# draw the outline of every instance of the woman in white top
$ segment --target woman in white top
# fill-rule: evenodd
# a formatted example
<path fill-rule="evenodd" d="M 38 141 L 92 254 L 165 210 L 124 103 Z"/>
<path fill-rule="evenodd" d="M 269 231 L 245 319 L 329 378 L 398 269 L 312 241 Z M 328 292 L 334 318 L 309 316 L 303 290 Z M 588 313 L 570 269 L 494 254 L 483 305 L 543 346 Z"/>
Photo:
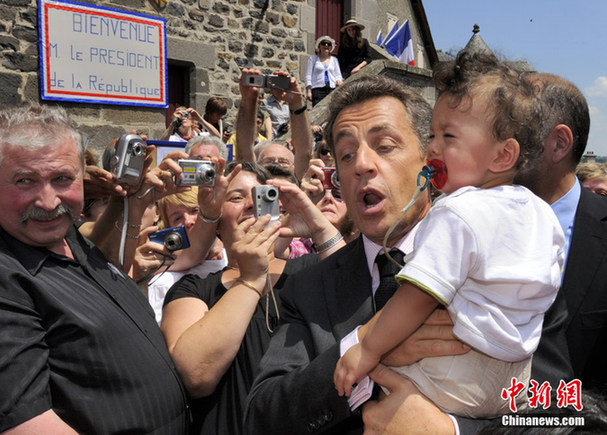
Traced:
<path fill-rule="evenodd" d="M 327 95 L 337 86 L 339 86 L 343 83 L 343 79 L 337 58 L 331 55 L 335 47 L 335 42 L 330 36 L 322 36 L 315 41 L 316 54 L 309 59 L 306 72 L 305 82 L 307 99 L 311 101 L 314 106 Z"/>

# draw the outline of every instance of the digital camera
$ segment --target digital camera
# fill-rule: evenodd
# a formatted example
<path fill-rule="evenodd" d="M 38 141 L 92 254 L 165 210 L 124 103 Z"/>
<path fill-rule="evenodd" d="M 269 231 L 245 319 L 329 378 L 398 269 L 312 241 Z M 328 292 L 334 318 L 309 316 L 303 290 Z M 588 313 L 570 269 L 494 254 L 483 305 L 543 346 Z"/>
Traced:
<path fill-rule="evenodd" d="M 214 163 L 209 161 L 196 159 L 191 160 L 189 159 L 179 159 L 178 163 L 182 169 L 183 179 L 176 179 L 176 185 L 197 186 L 213 186 L 215 182 L 216 172 Z"/>
<path fill-rule="evenodd" d="M 157 231 L 148 235 L 149 240 L 157 243 L 161 243 L 171 252 L 183 249 L 190 247 L 189 239 L 185 230 L 185 225 L 179 226 Z"/>
<path fill-rule="evenodd" d="M 323 167 L 321 168 L 324 173 L 323 188 L 326 190 L 335 189 L 339 189 L 340 186 L 339 181 L 338 174 L 335 167 Z"/>
<path fill-rule="evenodd" d="M 255 215 L 257 219 L 267 214 L 271 214 L 271 219 L 268 225 L 273 222 L 279 219 L 280 215 L 279 196 L 279 191 L 277 187 L 269 185 L 260 185 L 252 187 L 252 193 Z"/>
<path fill-rule="evenodd" d="M 253 87 L 265 88 L 270 89 L 277 89 L 288 90 L 290 87 L 290 76 L 285 76 L 273 74 L 269 75 L 261 74 L 243 74 L 241 81 L 244 86 Z"/>
<path fill-rule="evenodd" d="M 146 157 L 146 145 L 139 135 L 133 134 L 125 134 L 120 137 L 115 147 L 115 153 L 110 162 L 111 171 L 117 178 L 120 183 L 132 186 L 136 186 L 140 181 Z"/>

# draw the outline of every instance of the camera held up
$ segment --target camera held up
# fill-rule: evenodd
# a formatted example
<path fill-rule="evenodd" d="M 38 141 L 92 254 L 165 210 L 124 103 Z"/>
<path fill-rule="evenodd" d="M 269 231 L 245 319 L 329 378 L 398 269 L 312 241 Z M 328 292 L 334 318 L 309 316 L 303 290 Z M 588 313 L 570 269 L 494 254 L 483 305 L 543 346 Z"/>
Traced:
<path fill-rule="evenodd" d="M 139 135 L 133 134 L 125 134 L 120 137 L 115 147 L 115 153 L 110 162 L 111 171 L 117 178 L 119 182 L 131 186 L 136 186 L 140 182 L 145 161 L 146 155 L 146 145 Z"/>
<path fill-rule="evenodd" d="M 157 231 L 148 235 L 149 240 L 157 243 L 161 243 L 171 252 L 190 247 L 189 239 L 185 230 L 185 225 L 179 226 Z"/>
<path fill-rule="evenodd" d="M 271 219 L 268 225 L 279 219 L 280 215 L 279 196 L 279 192 L 277 187 L 269 185 L 259 185 L 252 188 L 253 205 L 255 211 L 255 215 L 257 219 L 267 214 L 271 214 Z"/>
<path fill-rule="evenodd" d="M 244 73 L 242 77 L 241 81 L 244 86 L 252 87 L 256 87 L 270 89 L 275 89 L 288 90 L 290 87 L 290 76 L 285 76 L 273 74 L 268 75 L 262 74 L 252 74 Z"/>
<path fill-rule="evenodd" d="M 176 179 L 176 185 L 195 186 L 213 186 L 215 182 L 216 171 L 215 164 L 212 162 L 204 160 L 192 159 L 179 159 L 178 163 L 182 169 L 183 179 Z"/>

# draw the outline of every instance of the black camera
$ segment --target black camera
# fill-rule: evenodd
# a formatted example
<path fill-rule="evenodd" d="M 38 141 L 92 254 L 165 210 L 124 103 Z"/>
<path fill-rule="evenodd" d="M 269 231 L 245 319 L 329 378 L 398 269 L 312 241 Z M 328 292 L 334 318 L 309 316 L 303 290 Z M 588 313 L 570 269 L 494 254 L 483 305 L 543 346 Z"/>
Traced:
<path fill-rule="evenodd" d="M 139 135 L 133 134 L 125 134 L 120 137 L 115 147 L 115 153 L 110 162 L 111 171 L 117 178 L 119 182 L 132 186 L 136 186 L 140 181 L 146 157 L 146 145 Z"/>
<path fill-rule="evenodd" d="M 157 243 L 161 243 L 171 252 L 190 247 L 189 239 L 185 230 L 185 225 L 161 230 L 149 234 L 149 240 Z"/>
<path fill-rule="evenodd" d="M 269 224 L 277 220 L 280 216 L 279 195 L 279 191 L 277 187 L 269 185 L 260 185 L 252 187 L 252 193 L 255 215 L 257 219 L 267 214 L 272 216 Z"/>
<path fill-rule="evenodd" d="M 197 186 L 213 186 L 215 182 L 216 171 L 214 162 L 196 159 L 179 159 L 178 163 L 182 169 L 183 179 L 176 179 L 176 185 Z"/>
<path fill-rule="evenodd" d="M 249 74 L 247 73 L 242 75 L 241 82 L 244 86 L 252 87 L 256 87 L 270 89 L 275 89 L 288 90 L 290 87 L 290 76 L 285 76 L 273 74 L 268 75 L 262 74 Z"/>

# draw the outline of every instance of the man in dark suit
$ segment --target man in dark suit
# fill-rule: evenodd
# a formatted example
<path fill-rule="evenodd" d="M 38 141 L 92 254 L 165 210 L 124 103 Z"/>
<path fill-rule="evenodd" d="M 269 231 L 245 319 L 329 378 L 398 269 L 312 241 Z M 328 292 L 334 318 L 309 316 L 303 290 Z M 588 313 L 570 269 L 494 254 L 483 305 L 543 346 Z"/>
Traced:
<path fill-rule="evenodd" d="M 386 77 L 365 77 L 349 83 L 334 91 L 329 109 L 328 142 L 338 165 L 341 193 L 362 236 L 317 266 L 293 277 L 283 293 L 282 324 L 261 363 L 261 372 L 249 396 L 244 425 L 250 433 L 292 433 L 327 432 L 339 434 L 362 433 L 364 418 L 365 428 L 369 432 L 377 423 L 379 431 L 385 423 L 372 421 L 379 413 L 367 414 L 368 405 L 362 413 L 352 411 L 346 399 L 337 395 L 333 382 L 333 373 L 342 347 L 356 340 L 356 327 L 365 324 L 375 313 L 373 293 L 379 285 L 379 271 L 374 262 L 386 234 L 392 225 L 399 221 L 387 242 L 387 246 L 398 248 L 405 254 L 411 250 L 417 224 L 430 208 L 429 194 L 425 192 L 405 216 L 401 215 L 401 207 L 409 202 L 416 187 L 417 176 L 423 166 L 432 109 L 422 97 Z M 408 387 L 405 379 L 380 367 L 371 377 L 392 391 L 381 407 L 390 417 L 390 422 L 399 427 L 421 424 L 434 433 L 453 433 L 453 424 L 450 418 L 431 404 L 403 401 Z M 424 340 L 423 331 L 401 349 L 409 363 L 424 357 L 467 352 L 466 347 L 451 338 L 450 328 L 443 328 L 445 341 Z M 441 334 L 431 333 L 433 339 Z"/>
<path fill-rule="evenodd" d="M 547 314 L 547 318 L 561 317 L 567 341 L 549 339 L 545 330 L 534 360 L 533 378 L 550 380 L 551 384 L 568 375 L 556 369 L 562 364 L 556 364 L 554 360 L 568 354 L 575 377 L 581 379 L 585 388 L 604 386 L 607 382 L 607 360 L 604 349 L 607 344 L 607 199 L 591 192 L 581 186 L 575 175 L 575 169 L 585 151 L 589 131 L 590 119 L 586 98 L 572 83 L 551 74 L 531 74 L 528 79 L 533 81 L 546 108 L 548 118 L 543 124 L 544 153 L 531 167 L 520 174 L 515 181 L 526 186 L 551 205 L 562 225 L 566 238 L 566 262 L 560 294 L 561 304 L 558 299 Z"/>

